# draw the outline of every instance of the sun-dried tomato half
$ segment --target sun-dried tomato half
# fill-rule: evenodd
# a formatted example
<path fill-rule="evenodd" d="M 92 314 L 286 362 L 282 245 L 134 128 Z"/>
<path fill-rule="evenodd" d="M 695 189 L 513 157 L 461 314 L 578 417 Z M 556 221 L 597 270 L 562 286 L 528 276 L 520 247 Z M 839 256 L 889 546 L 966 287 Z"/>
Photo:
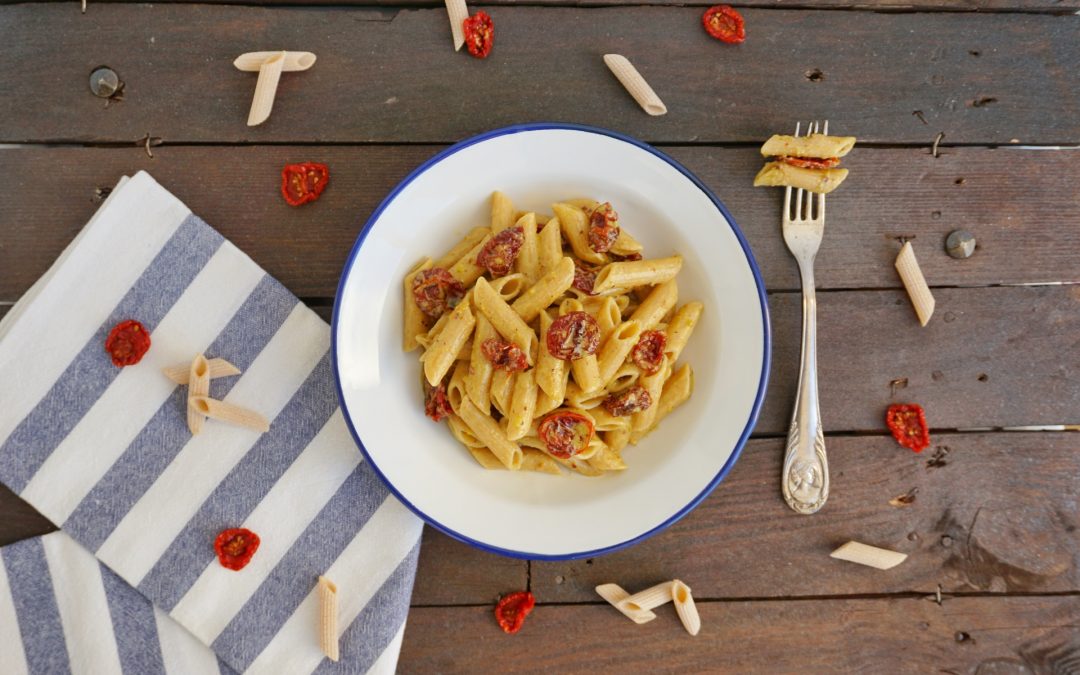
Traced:
<path fill-rule="evenodd" d="M 429 389 L 425 397 L 425 415 L 434 421 L 439 422 L 446 417 L 453 413 L 447 395 L 445 386 L 441 381 L 438 385 Z"/>
<path fill-rule="evenodd" d="M 616 394 L 609 395 L 602 403 L 605 410 L 610 414 L 617 417 L 630 415 L 634 413 L 648 409 L 652 404 L 652 398 L 648 391 L 638 384 Z"/>
<path fill-rule="evenodd" d="M 494 368 L 513 372 L 525 370 L 528 366 L 527 358 L 522 349 L 513 343 L 496 338 L 488 338 L 481 345 L 481 351 Z"/>
<path fill-rule="evenodd" d="M 240 570 L 248 564 L 260 545 L 260 539 L 258 535 L 246 528 L 233 528 L 222 531 L 217 537 L 214 543 L 214 549 L 222 566 L 232 570 Z"/>
<path fill-rule="evenodd" d="M 665 332 L 654 330 L 642 332 L 636 345 L 632 348 L 630 356 L 633 363 L 645 373 L 651 375 L 656 373 L 661 366 L 667 339 Z"/>
<path fill-rule="evenodd" d="M 503 276 L 509 273 L 524 243 L 524 233 L 522 227 L 511 227 L 501 231 L 489 240 L 481 249 L 477 256 L 477 265 L 485 268 L 495 277 Z"/>
<path fill-rule="evenodd" d="M 810 169 L 826 169 L 835 167 L 840 164 L 840 157 L 820 158 L 792 157 L 791 156 L 781 156 L 778 160 L 796 167 Z"/>
<path fill-rule="evenodd" d="M 726 5 L 719 5 L 708 8 L 703 16 L 703 24 L 709 35 L 724 42 L 733 44 L 742 43 L 745 39 L 745 27 L 743 18 L 733 7 Z"/>
<path fill-rule="evenodd" d="M 576 360 L 595 353 L 598 349 L 601 335 L 599 324 L 592 316 L 583 311 L 574 311 L 561 316 L 554 320 L 550 327 L 546 338 L 548 351 L 556 358 L 569 361 Z"/>
<path fill-rule="evenodd" d="M 575 260 L 575 269 L 573 283 L 573 287 L 588 295 L 594 295 L 593 289 L 598 272 L 597 269 L 587 266 Z"/>
<path fill-rule="evenodd" d="M 545 444 L 549 453 L 556 457 L 567 459 L 584 451 L 592 440 L 594 432 L 594 424 L 590 419 L 579 413 L 569 411 L 553 412 L 542 419 L 538 427 L 538 434 Z"/>
<path fill-rule="evenodd" d="M 519 631 L 524 622 L 527 615 L 531 612 L 535 605 L 535 599 L 532 593 L 527 591 L 520 591 L 504 595 L 498 602 L 495 608 L 495 617 L 501 629 L 508 634 L 513 634 Z"/>
<path fill-rule="evenodd" d="M 293 206 L 297 206 L 317 200 L 327 186 L 329 175 L 328 168 L 325 164 L 307 162 L 303 163 L 286 165 L 282 170 L 282 193 L 287 203 Z"/>
<path fill-rule="evenodd" d="M 460 302 L 466 293 L 462 284 L 445 269 L 441 268 L 429 268 L 416 274 L 413 280 L 412 289 L 414 300 L 421 311 L 426 315 L 437 318 Z"/>
<path fill-rule="evenodd" d="M 113 327 L 105 340 L 104 349 L 110 354 L 112 362 L 115 366 L 121 367 L 137 364 L 149 349 L 151 344 L 150 334 L 140 322 L 133 320 L 125 320 Z"/>
<path fill-rule="evenodd" d="M 918 453 L 930 445 L 929 431 L 923 408 L 917 404 L 894 404 L 889 407 L 886 416 L 886 424 L 899 444 Z"/>
<path fill-rule="evenodd" d="M 477 58 L 486 58 L 492 49 L 494 38 L 493 19 L 485 11 L 479 11 L 475 14 L 463 20 L 463 25 L 466 45 L 470 54 Z"/>
<path fill-rule="evenodd" d="M 608 201 L 594 208 L 590 216 L 590 225 L 588 233 L 588 240 L 590 248 L 597 253 L 607 252 L 615 242 L 619 235 L 618 215 Z"/>

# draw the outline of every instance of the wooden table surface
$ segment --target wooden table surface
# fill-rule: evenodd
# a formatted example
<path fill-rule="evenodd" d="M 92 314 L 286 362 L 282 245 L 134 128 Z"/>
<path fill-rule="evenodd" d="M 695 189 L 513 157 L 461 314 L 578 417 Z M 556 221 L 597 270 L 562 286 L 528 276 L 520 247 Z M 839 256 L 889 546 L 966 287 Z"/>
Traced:
<path fill-rule="evenodd" d="M 669 530 L 621 553 L 573 562 L 524 562 L 482 553 L 427 529 L 400 664 L 401 672 L 559 671 L 1078 673 L 1080 665 L 1080 433 L 1006 429 L 1018 426 L 1080 424 L 1080 184 L 1080 153 L 1060 146 L 1080 143 L 1080 0 L 794 0 L 744 0 L 748 40 L 736 48 L 710 40 L 700 28 L 701 0 L 504 0 L 486 7 L 497 23 L 495 49 L 485 62 L 452 52 L 445 11 L 436 0 L 253 0 L 249 5 L 91 2 L 85 15 L 74 3 L 1 4 L 0 135 L 0 312 L 6 311 L 61 252 L 121 175 L 145 169 L 327 318 L 346 253 L 375 205 L 406 173 L 447 144 L 500 125 L 544 119 L 605 126 L 659 145 L 695 172 L 724 200 L 752 244 L 768 287 L 775 348 L 768 397 L 753 438 L 730 475 L 702 505 Z M 815 117 L 861 140 L 847 162 L 852 176 L 831 202 L 827 231 L 818 260 L 821 400 L 832 472 L 832 498 L 815 516 L 795 516 L 781 500 L 778 476 L 798 368 L 800 304 L 797 270 L 779 235 L 779 191 L 751 188 L 763 138 Z M 612 580 L 633 590 L 674 576 L 693 586 L 704 620 L 702 635 L 688 638 L 668 608 L 648 626 L 634 626 L 599 601 L 592 587 Z M 283 75 L 272 119 L 255 129 L 244 125 L 255 79 L 230 65 L 242 51 L 283 48 L 315 51 L 319 63 L 305 75 Z M 938 302 L 933 321 L 920 329 L 893 268 L 900 238 L 912 239 Z M 319 202 L 295 211 L 277 193 L 281 164 L 306 160 L 329 163 L 334 182 Z M 919 456 L 898 447 L 883 427 L 884 409 L 899 400 L 923 403 L 932 425 L 933 446 Z M 671 111 L 662 118 L 645 116 L 606 71 L 600 55 L 615 51 L 628 56 L 649 79 Z M 827 553 L 850 538 L 906 552 L 908 561 L 887 573 L 832 560 Z M 54 526 L 4 489 L 0 493 L 0 544 L 47 532 Z M 527 587 L 540 604 L 516 637 L 500 633 L 490 611 L 499 594 Z M 125 83 L 122 100 L 108 103 L 88 92 L 89 72 L 100 64 L 114 68 Z M 957 227 L 974 232 L 979 248 L 968 261 L 947 257 L 942 241 Z M 910 492 L 915 502 L 897 508 L 889 500 Z"/>

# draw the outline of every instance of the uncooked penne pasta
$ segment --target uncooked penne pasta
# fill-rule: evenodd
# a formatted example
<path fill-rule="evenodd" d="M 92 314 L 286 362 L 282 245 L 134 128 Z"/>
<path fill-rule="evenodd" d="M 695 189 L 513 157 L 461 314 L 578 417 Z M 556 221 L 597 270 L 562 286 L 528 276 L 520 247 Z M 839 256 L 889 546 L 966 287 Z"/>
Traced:
<path fill-rule="evenodd" d="M 491 237 L 489 232 L 464 255 L 448 269 L 449 273 L 464 286 L 468 287 L 474 284 L 476 280 L 486 272 L 485 268 L 477 264 L 477 258 L 481 250 Z"/>
<path fill-rule="evenodd" d="M 477 279 L 473 291 L 473 300 L 476 304 L 478 310 L 485 315 L 499 334 L 522 349 L 530 366 L 534 364 L 537 352 L 537 338 L 535 333 L 527 324 L 498 294 L 483 277 Z"/>
<path fill-rule="evenodd" d="M 656 615 L 652 611 L 646 610 L 634 611 L 622 608 L 618 605 L 630 595 L 617 584 L 610 583 L 600 585 L 595 587 L 596 592 L 606 601 L 637 624 L 643 624 L 655 619 Z"/>
<path fill-rule="evenodd" d="M 608 260 L 605 256 L 592 250 L 588 242 L 588 233 L 589 225 L 587 216 L 581 208 L 564 203 L 554 203 L 552 208 L 561 225 L 562 233 L 576 256 L 583 261 L 594 264 L 602 264 Z"/>
<path fill-rule="evenodd" d="M 281 51 L 263 61 L 259 69 L 259 74 L 247 122 L 247 126 L 255 126 L 264 122 L 270 115 L 273 105 L 276 91 L 285 62 L 286 52 Z"/>
<path fill-rule="evenodd" d="M 610 263 L 598 273 L 593 289 L 596 294 L 612 289 L 627 289 L 642 286 L 651 286 L 664 283 L 675 278 L 682 266 L 683 259 L 678 254 L 667 258 L 617 262 Z"/>
<path fill-rule="evenodd" d="M 562 247 L 561 225 L 558 218 L 551 218 L 538 234 L 538 274 L 542 276 L 551 271 L 564 257 Z"/>
<path fill-rule="evenodd" d="M 547 334 L 553 321 L 547 310 L 540 312 L 540 335 L 538 348 L 539 352 L 536 368 L 536 381 L 539 388 L 551 399 L 557 401 L 555 407 L 559 406 L 565 397 L 565 393 L 569 372 L 568 363 L 551 355 L 547 345 Z"/>
<path fill-rule="evenodd" d="M 475 325 L 475 319 L 469 297 L 465 297 L 453 310 L 445 325 L 432 342 L 423 355 L 425 377 L 431 386 L 437 386 L 453 365 L 461 349 L 472 335 Z"/>
<path fill-rule="evenodd" d="M 221 358 L 214 358 L 207 361 L 209 369 L 209 379 L 212 380 L 217 378 L 237 375 L 242 373 L 237 367 L 226 360 Z M 187 385 L 189 381 L 189 377 L 191 364 L 178 364 L 178 365 L 165 368 L 161 371 L 170 380 L 179 385 Z"/>
<path fill-rule="evenodd" d="M 434 262 L 432 266 L 438 268 L 449 269 L 466 255 L 490 233 L 490 229 L 486 227 L 475 227 L 467 233 L 463 239 L 440 258 Z"/>
<path fill-rule="evenodd" d="M 634 319 L 622 323 L 615 329 L 603 344 L 597 356 L 600 378 L 603 386 L 609 383 L 623 364 L 631 350 L 637 343 L 642 331 L 640 325 Z"/>
<path fill-rule="evenodd" d="M 784 156 L 825 159 L 835 157 L 842 157 L 848 154 L 856 143 L 856 137 L 829 136 L 824 134 L 815 133 L 804 136 L 773 135 L 761 146 L 761 156 Z"/>
<path fill-rule="evenodd" d="M 910 240 L 903 245 L 895 261 L 895 266 L 907 291 L 921 326 L 926 326 L 934 312 L 935 300 L 929 288 L 916 258 Z"/>
<path fill-rule="evenodd" d="M 465 390 L 468 396 L 472 401 L 483 413 L 488 414 L 490 407 L 490 395 L 491 383 L 494 367 L 484 354 L 482 349 L 483 343 L 490 339 L 497 339 L 497 334 L 485 315 L 481 313 L 476 316 L 476 321 L 468 371 L 465 381 Z"/>
<path fill-rule="evenodd" d="M 449 20 L 451 25 L 453 42 L 455 51 L 460 51 L 465 42 L 464 29 L 464 22 L 468 17 L 468 10 L 465 0 L 445 0 Z"/>
<path fill-rule="evenodd" d="M 234 60 L 233 65 L 239 70 L 247 72 L 258 72 L 265 61 L 279 54 L 279 51 L 263 51 L 261 52 L 249 52 L 241 55 Z M 316 55 L 310 52 L 296 51 L 286 51 L 282 68 L 282 72 L 295 72 L 307 70 L 313 66 L 316 60 Z"/>
<path fill-rule="evenodd" d="M 876 568 L 882 570 L 888 570 L 900 564 L 907 558 L 907 554 L 868 545 L 853 541 L 849 541 L 841 546 L 831 553 L 830 557 Z"/>
<path fill-rule="evenodd" d="M 539 271 L 539 260 L 537 224 L 536 213 L 529 212 L 515 221 L 515 227 L 521 227 L 523 232 L 523 243 L 515 263 L 516 269 L 531 283 L 535 283 L 540 276 Z"/>
<path fill-rule="evenodd" d="M 676 280 L 672 279 L 655 287 L 630 316 L 630 319 L 636 321 L 640 324 L 642 332 L 653 330 L 664 316 L 674 307 L 678 297 L 678 289 Z"/>
<path fill-rule="evenodd" d="M 691 636 L 695 636 L 700 632 L 701 624 L 700 616 L 693 599 L 690 588 L 681 581 L 676 579 L 672 583 L 672 596 L 677 614 L 684 627 Z"/>
<path fill-rule="evenodd" d="M 666 341 L 664 352 L 671 364 L 675 364 L 699 320 L 704 308 L 702 303 L 694 301 L 682 306 L 676 311 L 665 329 Z"/>
<path fill-rule="evenodd" d="M 666 355 L 661 357 L 661 365 L 655 374 L 642 374 L 639 383 L 649 395 L 651 403 L 646 409 L 633 413 L 630 417 L 631 421 L 630 430 L 637 431 L 649 429 L 655 421 L 664 384 L 670 374 L 670 362 Z"/>
<path fill-rule="evenodd" d="M 814 193 L 827 194 L 836 189 L 846 178 L 849 170 L 844 168 L 814 169 L 798 167 L 780 161 L 774 161 L 766 163 L 755 177 L 753 186 L 786 186 L 805 189 Z"/>
<path fill-rule="evenodd" d="M 633 594 L 620 602 L 620 606 L 630 610 L 652 610 L 673 600 L 673 591 L 674 581 L 666 581 Z"/>
<path fill-rule="evenodd" d="M 337 590 L 336 584 L 321 575 L 318 580 L 321 614 L 321 646 L 324 653 L 331 661 L 338 662 L 339 656 L 338 613 Z"/>
<path fill-rule="evenodd" d="M 515 301 L 511 306 L 516 313 L 526 322 L 532 321 L 542 310 L 550 305 L 572 286 L 574 275 L 574 267 L 573 260 L 565 256 L 552 270 L 548 272 Z"/>
<path fill-rule="evenodd" d="M 495 369 L 492 374 L 489 396 L 491 403 L 501 415 L 505 415 L 509 414 L 510 407 L 512 400 L 512 392 L 515 376 L 515 374 L 503 369 Z"/>
<path fill-rule="evenodd" d="M 191 434 L 195 435 L 201 432 L 205 417 L 192 402 L 193 397 L 208 396 L 210 380 L 208 360 L 201 354 L 194 356 L 189 368 L 188 383 L 188 393 L 186 410 L 188 427 Z"/>
<path fill-rule="evenodd" d="M 450 414 L 447 418 L 448 424 L 454 437 L 463 445 L 469 448 L 484 448 L 484 444 L 476 438 L 472 432 L 456 414 Z"/>
<path fill-rule="evenodd" d="M 511 440 L 518 440 L 527 434 L 533 421 L 537 399 L 537 389 L 535 381 L 535 369 L 530 369 L 517 374 L 512 392 L 506 430 L 507 437 Z"/>
<path fill-rule="evenodd" d="M 405 352 L 410 352 L 420 346 L 417 337 L 428 331 L 429 318 L 419 307 L 416 303 L 413 291 L 413 282 L 418 273 L 432 267 L 432 262 L 429 258 L 425 258 L 408 272 L 404 281 L 404 309 L 403 348 Z"/>
<path fill-rule="evenodd" d="M 519 445 L 508 439 L 504 431 L 492 417 L 482 412 L 467 399 L 461 403 L 459 414 L 462 420 L 469 428 L 477 439 L 484 443 L 487 448 L 491 450 L 504 466 L 512 471 L 520 469 L 522 462 L 522 451 Z"/>
<path fill-rule="evenodd" d="M 639 105 L 651 116 L 657 116 L 666 114 L 667 108 L 659 97 L 633 65 L 624 56 L 616 54 L 605 54 L 603 58 L 606 65 Z"/>
<path fill-rule="evenodd" d="M 514 210 L 513 205 L 508 196 L 498 190 L 492 193 L 491 202 L 491 231 L 493 235 L 503 230 L 512 226 L 514 222 Z"/>
<path fill-rule="evenodd" d="M 264 416 L 255 411 L 204 396 L 196 396 L 189 399 L 195 406 L 197 410 L 207 417 L 255 430 L 261 432 L 269 431 L 269 422 Z"/>

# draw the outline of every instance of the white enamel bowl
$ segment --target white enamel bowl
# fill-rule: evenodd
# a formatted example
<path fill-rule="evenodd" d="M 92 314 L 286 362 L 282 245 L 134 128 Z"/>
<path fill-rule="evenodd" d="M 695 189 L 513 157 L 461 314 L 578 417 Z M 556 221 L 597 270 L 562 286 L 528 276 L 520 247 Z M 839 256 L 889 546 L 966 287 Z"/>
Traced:
<path fill-rule="evenodd" d="M 748 245 L 720 202 L 688 170 L 649 146 L 606 130 L 559 124 L 534 124 L 496 130 L 449 148 L 414 171 L 379 205 L 355 244 L 342 274 L 334 311 L 332 344 L 340 398 L 347 422 L 364 455 L 395 495 L 428 523 L 455 538 L 500 554 L 533 559 L 566 559 L 606 553 L 634 543 L 665 528 L 696 506 L 726 476 L 750 433 L 763 400 L 769 367 L 769 322 L 763 284 Z M 680 361 L 691 364 L 696 376 L 693 396 L 638 445 L 623 451 L 628 470 L 597 478 L 483 470 L 453 438 L 447 427 L 424 418 L 418 354 L 401 352 L 403 275 L 421 256 L 439 257 L 473 227 L 489 221 L 489 194 L 497 188 L 510 195 L 517 209 L 550 212 L 551 202 L 585 195 L 614 204 L 622 224 L 643 244 L 648 258 L 680 253 L 686 261 L 678 278 L 681 303 L 695 298 L 705 304 L 703 317 Z"/>

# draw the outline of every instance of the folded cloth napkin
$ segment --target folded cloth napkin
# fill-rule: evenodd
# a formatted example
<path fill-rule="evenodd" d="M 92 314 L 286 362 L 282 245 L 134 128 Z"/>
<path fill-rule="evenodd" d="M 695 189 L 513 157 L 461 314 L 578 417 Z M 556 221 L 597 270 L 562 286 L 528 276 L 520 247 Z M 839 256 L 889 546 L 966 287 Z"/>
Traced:
<path fill-rule="evenodd" d="M 418 556 L 421 522 L 391 496 L 363 460 L 347 430 L 336 398 L 326 323 L 142 171 L 122 181 L 61 257 L 0 322 L 0 480 L 49 518 L 156 608 L 182 626 L 237 672 L 307 673 L 317 670 L 363 671 L 395 667 Z M 232 362 L 242 374 L 212 380 L 209 395 L 258 412 L 272 422 L 266 434 L 208 419 L 200 435 L 191 436 L 186 423 L 186 389 L 162 375 L 163 368 L 189 362 L 198 353 Z M 127 319 L 139 320 L 150 332 L 152 345 L 138 365 L 114 367 L 103 343 L 113 325 Z M 262 543 L 248 566 L 236 572 L 219 565 L 212 544 L 220 530 L 243 526 L 259 534 Z M 340 662 L 325 659 L 320 644 L 318 576 L 327 576 L 339 589 Z M 81 621 L 82 602 L 61 602 L 57 594 L 56 608 L 69 656 L 94 652 L 84 631 L 67 629 Z M 34 629 L 42 617 L 17 612 L 24 656 L 39 653 L 51 633 Z M 117 654 L 140 648 L 164 650 L 137 634 L 116 631 Z M 40 579 L 32 587 L 45 594 L 50 585 Z"/>

